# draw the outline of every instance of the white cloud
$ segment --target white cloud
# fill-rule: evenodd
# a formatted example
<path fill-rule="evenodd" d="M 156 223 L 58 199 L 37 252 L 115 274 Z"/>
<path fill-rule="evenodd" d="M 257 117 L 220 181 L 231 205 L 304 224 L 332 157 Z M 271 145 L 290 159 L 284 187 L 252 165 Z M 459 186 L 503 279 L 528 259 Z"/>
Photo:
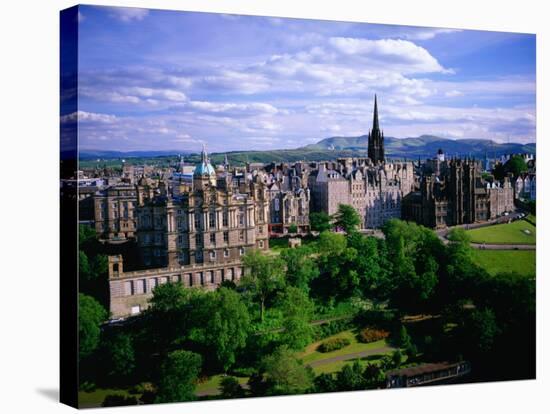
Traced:
<path fill-rule="evenodd" d="M 458 29 L 432 28 L 411 28 L 411 30 L 398 35 L 395 37 L 402 37 L 406 39 L 413 40 L 428 40 L 433 38 L 440 34 L 447 34 L 454 33 L 462 31 Z"/>
<path fill-rule="evenodd" d="M 126 23 L 134 21 L 140 21 L 144 19 L 149 13 L 148 9 L 128 7 L 110 7 L 109 9 L 110 11 L 109 16 L 118 20 Z"/>
<path fill-rule="evenodd" d="M 117 121 L 117 117 L 115 115 L 96 113 L 88 112 L 78 110 L 80 111 L 74 112 L 63 116 L 62 115 L 60 119 L 63 124 L 69 123 L 80 122 L 91 122 L 104 123 L 111 124 Z"/>
<path fill-rule="evenodd" d="M 396 67 L 401 73 L 430 73 L 434 72 L 449 73 L 453 73 L 448 69 L 443 68 L 435 58 L 425 49 L 407 40 L 395 39 L 388 39 L 374 40 L 359 38 L 333 37 L 329 39 L 329 45 L 345 56 L 350 56 L 354 58 L 362 58 L 375 61 L 388 65 L 389 68 Z"/>
<path fill-rule="evenodd" d="M 202 113 L 213 114 L 215 115 L 220 114 L 226 116 L 255 116 L 265 114 L 272 115 L 278 112 L 277 108 L 269 104 L 263 103 L 225 103 L 201 101 L 191 101 L 184 107 L 196 110 Z"/>

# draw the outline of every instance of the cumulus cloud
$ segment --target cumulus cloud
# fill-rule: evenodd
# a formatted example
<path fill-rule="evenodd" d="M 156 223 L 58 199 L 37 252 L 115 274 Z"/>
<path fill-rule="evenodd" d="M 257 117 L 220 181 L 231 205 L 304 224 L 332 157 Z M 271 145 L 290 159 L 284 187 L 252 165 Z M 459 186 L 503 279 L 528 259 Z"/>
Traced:
<path fill-rule="evenodd" d="M 96 113 L 88 112 L 79 110 L 75 112 L 61 116 L 61 123 L 63 124 L 79 122 L 89 122 L 104 123 L 111 124 L 117 121 L 117 117 L 115 115 Z"/>
<path fill-rule="evenodd" d="M 128 7 L 110 7 L 109 10 L 110 11 L 109 16 L 118 20 L 122 22 L 127 23 L 134 21 L 141 21 L 149 14 L 149 10 L 147 9 Z"/>

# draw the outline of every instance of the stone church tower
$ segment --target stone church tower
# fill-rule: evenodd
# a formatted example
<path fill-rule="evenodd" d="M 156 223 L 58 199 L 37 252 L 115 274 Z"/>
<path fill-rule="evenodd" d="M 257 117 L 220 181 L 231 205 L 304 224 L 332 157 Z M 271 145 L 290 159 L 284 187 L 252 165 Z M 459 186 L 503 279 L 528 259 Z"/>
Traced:
<path fill-rule="evenodd" d="M 368 135 L 368 156 L 374 164 L 383 163 L 385 158 L 384 149 L 384 136 L 382 131 L 380 130 L 379 125 L 377 103 L 377 98 L 375 94 L 374 108 L 373 125 L 371 130 Z"/>

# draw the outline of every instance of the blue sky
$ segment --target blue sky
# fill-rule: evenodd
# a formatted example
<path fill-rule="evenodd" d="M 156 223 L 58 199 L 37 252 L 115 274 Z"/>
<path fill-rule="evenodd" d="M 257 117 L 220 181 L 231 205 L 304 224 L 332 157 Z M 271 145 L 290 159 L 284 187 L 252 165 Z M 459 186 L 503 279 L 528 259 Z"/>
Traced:
<path fill-rule="evenodd" d="M 386 136 L 407 137 L 430 134 L 456 139 L 485 138 L 503 142 L 535 142 L 535 36 L 526 34 L 261 17 L 91 6 L 79 6 L 79 112 L 62 114 L 62 123 L 69 123 L 78 118 L 81 148 L 115 150 L 198 150 L 205 142 L 211 151 L 296 148 L 330 136 L 353 136 L 367 133 L 372 123 L 373 95 L 378 94 L 381 125 Z"/>

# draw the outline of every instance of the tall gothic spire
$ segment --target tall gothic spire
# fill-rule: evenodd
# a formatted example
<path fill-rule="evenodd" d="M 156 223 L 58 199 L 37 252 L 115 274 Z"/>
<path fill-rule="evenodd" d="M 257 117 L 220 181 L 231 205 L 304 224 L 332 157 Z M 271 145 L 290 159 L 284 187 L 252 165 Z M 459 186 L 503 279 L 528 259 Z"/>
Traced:
<path fill-rule="evenodd" d="M 377 106 L 377 96 L 375 93 L 374 107 L 373 124 L 373 128 L 372 126 L 373 131 L 379 129 L 378 109 Z"/>
<path fill-rule="evenodd" d="M 377 100 L 377 95 L 375 94 L 374 104 L 373 125 L 371 130 L 368 135 L 368 156 L 374 164 L 383 163 L 385 159 L 384 148 L 384 137 L 379 127 L 378 111 Z"/>

